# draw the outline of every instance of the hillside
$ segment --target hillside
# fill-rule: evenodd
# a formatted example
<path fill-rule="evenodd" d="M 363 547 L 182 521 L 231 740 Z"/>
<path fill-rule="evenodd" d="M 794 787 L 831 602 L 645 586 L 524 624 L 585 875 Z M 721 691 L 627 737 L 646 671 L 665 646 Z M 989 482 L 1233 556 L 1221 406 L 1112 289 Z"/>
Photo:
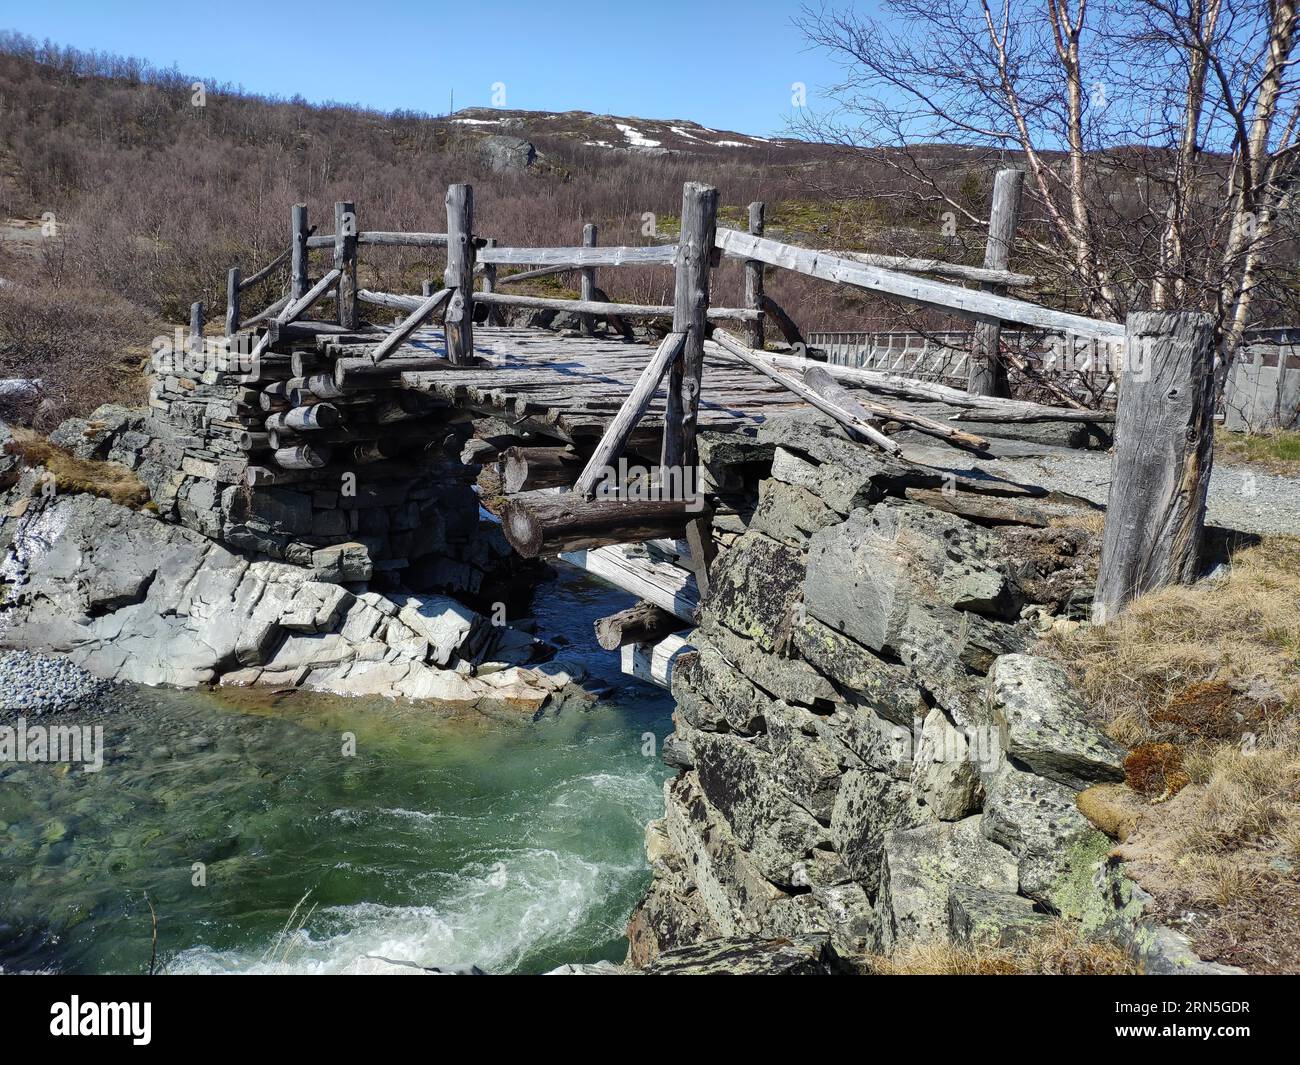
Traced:
<path fill-rule="evenodd" d="M 202 298 L 215 321 L 224 307 L 224 274 L 232 264 L 252 271 L 284 248 L 291 203 L 308 202 L 313 221 L 329 221 L 334 200 L 353 200 L 363 228 L 424 230 L 444 228 L 442 192 L 450 182 L 473 182 L 479 231 L 505 244 L 575 245 L 586 221 L 599 224 L 602 244 L 672 239 L 684 180 L 702 180 L 720 188 L 723 220 L 742 225 L 749 201 L 767 202 L 768 232 L 800 242 L 944 256 L 955 261 L 979 262 L 983 237 L 977 230 L 943 238 L 935 221 L 894 200 L 863 198 L 853 190 L 888 187 L 892 172 L 877 157 L 830 147 L 707 128 L 683 119 L 471 109 L 442 117 L 262 98 L 208 84 L 202 106 L 195 106 L 190 77 L 126 60 L 65 50 L 48 53 L 10 37 L 0 45 L 0 278 L 9 282 L 0 301 L 0 376 L 41 376 L 66 413 L 130 395 L 149 340 L 185 318 L 190 302 Z M 902 321 L 890 306 L 785 273 L 769 289 L 806 329 L 880 327 Z M 417 251 L 395 249 L 362 260 L 364 283 L 393 291 L 418 291 L 421 280 L 441 272 L 441 263 Z M 662 303 L 672 282 L 665 271 L 626 268 L 601 279 L 614 299 Z M 982 215 L 993 163 L 955 148 L 938 148 L 951 156 L 953 186 Z M 729 265 L 715 273 L 719 300 L 738 299 L 739 269 Z M 246 296 L 248 307 L 268 303 L 280 293 L 278 277 Z M 525 139 L 524 162 L 502 155 L 501 138 Z M 655 237 L 645 235 L 646 216 L 654 216 Z"/>

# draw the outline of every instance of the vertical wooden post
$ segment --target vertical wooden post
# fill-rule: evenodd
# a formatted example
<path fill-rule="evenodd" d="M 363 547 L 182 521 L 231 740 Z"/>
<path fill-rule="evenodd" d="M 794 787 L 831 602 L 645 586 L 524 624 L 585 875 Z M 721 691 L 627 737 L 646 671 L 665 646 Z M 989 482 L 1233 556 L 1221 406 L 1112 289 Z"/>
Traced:
<path fill-rule="evenodd" d="M 227 296 L 225 326 L 225 335 L 230 338 L 238 331 L 240 322 L 240 295 L 241 271 L 239 267 L 235 266 L 228 271 L 227 282 Z"/>
<path fill-rule="evenodd" d="M 716 231 L 717 189 L 700 183 L 688 182 L 684 185 L 676 267 L 673 330 L 687 334 L 682 352 L 669 368 L 660 476 L 666 485 L 671 476 L 683 477 L 696 463 L 695 431 L 703 364 L 703 349 L 709 296 L 710 270 Z M 678 481 L 684 489 L 688 487 L 683 479 Z"/>
<path fill-rule="evenodd" d="M 1126 321 L 1126 358 L 1120 381 L 1111 478 L 1098 581 L 1093 603 L 1093 621 L 1104 624 L 1136 596 L 1175 582 L 1189 583 L 1197 577 L 1213 451 L 1214 333 L 1211 316 L 1200 313 L 1135 312 Z"/>
<path fill-rule="evenodd" d="M 1006 169 L 996 172 L 984 262 L 986 268 L 1009 270 L 1011 251 L 1019 214 L 1025 174 L 1023 170 Z M 999 355 L 1000 327 L 998 323 L 980 322 L 976 324 L 968 371 L 968 390 L 971 394 L 1005 397 L 1010 396 L 1006 365 Z M 986 291 L 1005 294 L 1005 286 L 988 283 L 981 286 Z"/>
<path fill-rule="evenodd" d="M 355 329 L 358 323 L 357 300 L 357 265 L 358 229 L 354 204 L 349 201 L 335 202 L 335 223 L 334 266 L 341 271 L 336 291 L 337 323 L 344 328 Z"/>
<path fill-rule="evenodd" d="M 483 282 L 483 292 L 488 293 L 496 292 L 497 271 L 497 264 L 488 263 L 484 265 Z M 502 324 L 501 309 L 495 304 L 489 304 L 487 308 L 485 324 L 492 326 Z M 484 247 L 496 247 L 496 238 L 485 238 Z"/>
<path fill-rule="evenodd" d="M 448 247 L 444 286 L 454 290 L 447 305 L 444 324 L 448 360 L 455 364 L 467 364 L 473 359 L 473 272 L 474 268 L 473 223 L 473 188 L 467 184 L 454 184 L 449 187 L 446 198 Z"/>
<path fill-rule="evenodd" d="M 594 267 L 585 267 L 580 272 L 580 299 L 584 301 L 594 301 L 596 297 L 596 272 Z M 595 247 L 597 243 L 598 227 L 594 224 L 588 223 L 583 226 L 582 241 L 582 247 Z M 584 314 L 580 316 L 580 328 L 583 335 L 588 336 L 592 335 L 594 331 L 595 319 L 594 315 Z"/>
<path fill-rule="evenodd" d="M 747 259 L 744 264 L 745 290 L 745 307 L 758 313 L 758 318 L 748 323 L 748 336 L 749 346 L 757 350 L 763 350 L 765 345 L 765 326 L 763 310 L 764 282 L 764 263 Z M 764 231 L 764 218 L 765 204 L 761 202 L 752 202 L 748 209 L 748 230 L 751 235 L 762 236 Z"/>
<path fill-rule="evenodd" d="M 309 265 L 307 241 L 309 236 L 308 213 L 307 204 L 293 204 L 291 219 L 291 252 L 290 296 L 291 301 L 301 298 L 309 290 Z"/>
<path fill-rule="evenodd" d="M 202 302 L 193 302 L 190 309 L 190 324 L 188 350 L 192 353 L 197 354 L 202 352 L 203 348 L 204 316 L 204 306 Z"/>
<path fill-rule="evenodd" d="M 434 294 L 434 290 L 432 279 L 425 279 L 422 283 L 422 295 L 425 299 Z"/>

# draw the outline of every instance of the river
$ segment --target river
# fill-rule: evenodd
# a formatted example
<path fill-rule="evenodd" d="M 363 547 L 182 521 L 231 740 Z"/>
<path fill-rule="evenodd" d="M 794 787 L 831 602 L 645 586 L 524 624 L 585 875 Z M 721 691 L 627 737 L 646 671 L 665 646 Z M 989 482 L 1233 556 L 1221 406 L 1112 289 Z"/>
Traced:
<path fill-rule="evenodd" d="M 153 965 L 162 972 L 366 972 L 402 962 L 441 967 L 477 965 L 492 973 L 541 972 L 567 961 L 622 960 L 626 919 L 650 879 L 642 844 L 644 824 L 662 812 L 662 782 L 671 774 L 656 754 L 671 727 L 669 694 L 619 675 L 616 656 L 596 649 L 591 622 L 630 603 L 628 596 L 565 570 L 536 590 L 538 631 L 612 687 L 594 709 L 530 722 L 442 712 L 422 704 L 304 694 L 241 695 L 138 689 L 129 709 L 93 720 L 105 726 L 105 764 L 98 774 L 62 765 L 0 763 L 0 969 L 139 974 Z M 355 735 L 355 755 L 346 754 L 347 734 Z"/>

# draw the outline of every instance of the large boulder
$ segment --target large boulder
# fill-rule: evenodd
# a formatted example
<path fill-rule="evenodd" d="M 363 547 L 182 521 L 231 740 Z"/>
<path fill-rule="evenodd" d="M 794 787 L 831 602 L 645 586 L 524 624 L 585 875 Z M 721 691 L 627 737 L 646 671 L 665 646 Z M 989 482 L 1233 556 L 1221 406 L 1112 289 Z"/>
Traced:
<path fill-rule="evenodd" d="M 990 717 L 999 730 L 1001 743 L 1009 757 L 1038 774 L 1074 789 L 1081 789 L 1097 783 L 1124 780 L 1124 750 L 1086 720 L 1086 710 L 1064 668 L 1044 658 L 1023 654 L 1010 654 L 997 658 L 988 676 Z"/>
<path fill-rule="evenodd" d="M 964 733 L 952 725 L 940 707 L 934 707 L 925 718 L 914 758 L 911 782 L 916 798 L 931 809 L 941 821 L 958 821 L 979 810 L 983 799 L 983 784 L 979 766 Z"/>

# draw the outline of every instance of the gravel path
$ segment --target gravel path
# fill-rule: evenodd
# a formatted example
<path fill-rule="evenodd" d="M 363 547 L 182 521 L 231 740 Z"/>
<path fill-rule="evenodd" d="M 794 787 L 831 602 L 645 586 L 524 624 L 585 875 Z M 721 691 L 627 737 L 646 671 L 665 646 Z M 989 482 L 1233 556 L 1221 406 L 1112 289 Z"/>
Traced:
<path fill-rule="evenodd" d="M 1109 492 L 1111 456 L 1108 452 L 1079 450 L 1000 439 L 989 439 L 996 458 L 966 461 L 965 457 L 954 459 L 957 452 L 915 433 L 897 434 L 900 440 L 906 439 L 908 454 L 925 463 L 977 476 L 998 477 L 1080 497 L 1105 506 Z M 1207 524 L 1253 534 L 1287 534 L 1300 536 L 1300 479 L 1279 476 L 1248 465 L 1215 465 L 1212 471 L 1207 510 Z"/>
<path fill-rule="evenodd" d="M 1283 534 L 1300 535 L 1300 481 L 1265 472 L 1246 465 L 1216 466 L 1212 470 L 1207 507 L 1207 521 L 1209 525 L 1255 534 Z M 1104 452 L 1051 449 L 1032 457 L 997 459 L 982 468 L 1000 467 L 998 472 L 1013 479 L 1038 483 L 1049 489 L 1071 493 L 1105 505 L 1109 491 L 1111 456 Z"/>
<path fill-rule="evenodd" d="M 110 712 L 118 708 L 121 686 L 94 676 L 66 659 L 23 651 L 0 652 L 0 718 L 69 712 Z"/>

